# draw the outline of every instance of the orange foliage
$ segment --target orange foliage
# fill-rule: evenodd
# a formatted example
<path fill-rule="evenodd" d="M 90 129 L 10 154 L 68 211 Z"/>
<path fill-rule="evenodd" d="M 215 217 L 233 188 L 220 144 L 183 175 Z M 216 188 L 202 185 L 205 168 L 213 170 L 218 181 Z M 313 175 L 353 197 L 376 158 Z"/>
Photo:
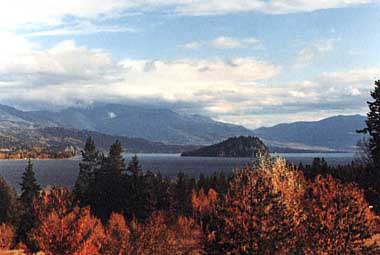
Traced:
<path fill-rule="evenodd" d="M 193 210 L 201 215 L 209 214 L 210 213 L 214 210 L 217 199 L 217 192 L 211 188 L 209 190 L 207 196 L 205 193 L 203 187 L 197 194 L 197 192 L 193 190 L 192 195 L 192 200 L 191 198 Z"/>
<path fill-rule="evenodd" d="M 103 245 L 101 250 L 101 254 L 108 255 L 124 255 L 130 254 L 131 249 L 132 251 L 130 240 L 130 232 L 126 223 L 123 215 L 115 213 L 112 213 L 109 220 L 107 225 L 105 228 L 105 237 L 103 241 Z"/>
<path fill-rule="evenodd" d="M 14 241 L 15 235 L 14 228 L 6 224 L 1 224 L 0 227 L 0 250 L 5 250 L 10 249 Z"/>
<path fill-rule="evenodd" d="M 104 236 L 104 232 L 101 222 L 97 219 L 90 215 L 90 209 L 76 207 L 70 209 L 72 205 L 68 199 L 69 192 L 65 189 L 54 189 L 50 192 L 45 192 L 42 197 L 41 201 L 34 204 L 37 212 L 38 224 L 31 232 L 29 236 L 30 240 L 35 243 L 37 247 L 47 255 L 77 255 L 98 254 L 101 247 L 101 242 Z"/>
<path fill-rule="evenodd" d="M 211 232 L 208 252 L 212 254 L 293 254 L 295 239 L 293 229 L 294 224 L 292 216 L 288 211 L 279 193 L 275 192 L 271 178 L 268 172 L 249 168 L 242 170 L 235 170 L 234 177 L 230 183 L 229 191 L 218 208 L 215 223 L 216 228 Z"/>
<path fill-rule="evenodd" d="M 306 193 L 305 207 L 305 211 L 307 215 L 307 235 L 306 239 L 307 246 L 304 252 L 308 253 L 317 251 L 317 254 L 379 254 L 378 245 L 369 246 L 365 243 L 366 239 L 372 236 L 371 226 L 374 222 L 374 218 L 368 204 L 365 200 L 362 192 L 356 185 L 352 184 L 345 185 L 336 180 L 331 177 L 325 178 L 318 176 L 314 182 L 309 183 L 308 189 Z"/>
<path fill-rule="evenodd" d="M 201 232 L 198 226 L 194 222 L 193 220 L 185 217 L 180 217 L 175 224 L 170 224 L 168 221 L 168 217 L 163 213 L 160 212 L 153 215 L 146 224 L 141 225 L 133 221 L 131 225 L 131 243 L 133 248 L 130 254 L 164 254 L 192 255 L 201 254 L 200 240 Z"/>

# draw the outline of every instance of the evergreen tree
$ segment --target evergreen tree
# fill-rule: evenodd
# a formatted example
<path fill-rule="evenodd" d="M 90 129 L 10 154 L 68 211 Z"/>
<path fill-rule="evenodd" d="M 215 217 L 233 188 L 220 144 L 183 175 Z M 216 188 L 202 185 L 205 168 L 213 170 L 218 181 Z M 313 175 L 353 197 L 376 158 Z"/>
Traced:
<path fill-rule="evenodd" d="M 86 143 L 82 152 L 82 160 L 79 164 L 79 174 L 75 183 L 74 189 L 74 193 L 82 205 L 89 204 L 90 189 L 91 185 L 94 180 L 94 176 L 96 171 L 99 166 L 99 153 L 91 136 L 90 135 L 87 139 Z"/>
<path fill-rule="evenodd" d="M 21 241 L 27 242 L 27 235 L 30 230 L 34 227 L 35 221 L 35 213 L 33 209 L 33 204 L 34 200 L 38 197 L 41 190 L 40 186 L 37 183 L 33 169 L 33 164 L 29 158 L 28 164 L 22 177 L 21 189 L 22 193 L 21 192 L 20 200 L 23 207 L 23 213 L 21 219 L 21 223 L 18 230 L 18 236 Z"/>
<path fill-rule="evenodd" d="M 91 202 L 92 208 L 96 215 L 100 217 L 104 222 L 107 221 L 112 212 L 122 212 L 125 207 L 126 196 L 125 187 L 126 168 L 124 159 L 122 155 L 123 149 L 119 141 L 116 141 L 110 148 L 109 154 L 107 157 L 103 156 L 101 160 L 100 167 L 95 173 L 95 181 L 91 188 L 92 196 Z"/>
<path fill-rule="evenodd" d="M 26 167 L 22 177 L 21 189 L 22 193 L 21 194 L 20 199 L 24 207 L 28 207 L 32 205 L 33 201 L 38 195 L 41 189 L 36 180 L 34 171 L 33 170 L 33 165 L 30 159 L 29 158 L 27 167 Z"/>
<path fill-rule="evenodd" d="M 122 154 L 123 153 L 123 149 L 121 144 L 117 139 L 115 143 L 111 145 L 109 155 L 109 160 L 108 162 L 109 166 L 109 170 L 113 177 L 119 177 L 126 173 L 125 161 Z"/>
<path fill-rule="evenodd" d="M 366 128 L 357 132 L 365 133 L 371 135 L 368 142 L 369 148 L 375 169 L 380 169 L 380 80 L 375 81 L 375 89 L 371 93 L 371 97 L 375 100 L 371 101 L 373 102 L 369 101 L 367 103 L 370 111 L 367 114 Z"/>
<path fill-rule="evenodd" d="M 131 160 L 128 164 L 127 172 L 132 175 L 133 175 L 137 176 L 142 174 L 142 169 L 137 156 L 138 155 L 134 155 Z"/>
<path fill-rule="evenodd" d="M 14 188 L 13 188 L 6 182 L 4 178 L 0 176 L 0 224 L 5 223 L 10 223 L 17 224 L 19 219 L 19 204 L 17 198 L 17 194 Z"/>

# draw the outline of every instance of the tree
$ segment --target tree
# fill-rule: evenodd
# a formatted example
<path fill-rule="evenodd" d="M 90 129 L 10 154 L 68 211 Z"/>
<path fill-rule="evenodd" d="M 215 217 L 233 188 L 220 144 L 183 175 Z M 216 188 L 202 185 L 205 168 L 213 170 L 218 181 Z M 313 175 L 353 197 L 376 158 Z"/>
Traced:
<path fill-rule="evenodd" d="M 137 176 L 142 175 L 142 169 L 138 158 L 137 155 L 134 155 L 131 160 L 128 164 L 127 171 L 129 174 Z"/>
<path fill-rule="evenodd" d="M 4 178 L 0 176 L 0 224 L 3 223 L 12 223 L 16 226 L 19 220 L 20 208 L 20 207 L 15 189 L 8 185 Z"/>
<path fill-rule="evenodd" d="M 107 221 L 112 212 L 117 212 L 121 213 L 125 207 L 126 195 L 125 186 L 126 168 L 124 159 L 122 154 L 123 150 L 119 141 L 117 141 L 111 145 L 108 156 L 103 156 L 101 160 L 100 167 L 95 173 L 95 180 L 93 186 L 91 188 L 92 198 L 90 203 L 95 214 L 102 219 L 103 223 Z"/>
<path fill-rule="evenodd" d="M 75 183 L 74 190 L 73 190 L 75 194 L 77 199 L 79 200 L 82 205 L 86 205 L 89 203 L 90 195 L 91 190 L 90 189 L 91 185 L 94 180 L 94 176 L 96 171 L 100 164 L 99 159 L 99 153 L 91 136 L 89 136 L 85 144 L 84 148 L 82 152 L 82 160 L 79 164 L 79 174 Z"/>
<path fill-rule="evenodd" d="M 114 213 L 112 213 L 109 220 L 107 225 L 105 228 L 105 236 L 101 250 L 101 254 L 108 255 L 128 255 L 132 249 L 130 241 L 130 232 L 123 215 Z"/>
<path fill-rule="evenodd" d="M 228 192 L 220 202 L 216 209 L 215 222 L 210 224 L 210 231 L 208 241 L 208 250 L 209 254 L 295 254 L 295 236 L 293 230 L 294 223 L 291 213 L 287 211 L 286 205 L 281 198 L 281 194 L 275 191 L 269 172 L 248 167 L 245 169 L 235 171 L 233 178 L 230 183 L 230 187 Z"/>
<path fill-rule="evenodd" d="M 33 165 L 30 159 L 29 158 L 27 167 L 26 167 L 22 177 L 21 189 L 22 193 L 21 194 L 20 199 L 24 206 L 31 206 L 33 202 L 34 199 L 38 196 L 41 189 L 36 180 L 34 171 L 33 170 Z"/>
<path fill-rule="evenodd" d="M 132 249 L 129 254 L 133 255 L 144 254 L 167 254 L 190 255 L 194 255 L 203 254 L 200 239 L 201 241 L 201 232 L 199 228 L 192 219 L 184 217 L 180 217 L 173 223 L 170 222 L 169 217 L 162 212 L 155 212 L 148 220 L 145 224 L 139 224 L 135 221 L 132 221 L 130 229 L 131 233 L 130 238 Z"/>
<path fill-rule="evenodd" d="M 11 248 L 14 242 L 15 236 L 15 232 L 12 226 L 8 225 L 3 223 L 3 224 L 0 225 L 0 251 L 3 250 L 7 250 Z"/>
<path fill-rule="evenodd" d="M 374 218 L 368 204 L 365 200 L 362 192 L 356 185 L 352 184 L 344 185 L 330 176 L 326 178 L 318 176 L 314 182 L 310 182 L 305 193 L 305 212 L 307 216 L 306 227 L 307 231 L 306 242 L 305 253 L 310 254 L 317 250 L 319 254 L 379 254 L 379 247 L 366 245 L 366 240 L 372 236 L 372 226 L 374 223 Z"/>
<path fill-rule="evenodd" d="M 34 205 L 37 217 L 37 225 L 31 231 L 29 237 L 30 241 L 34 243 L 38 249 L 42 251 L 47 255 L 76 255 L 99 254 L 104 234 L 103 228 L 101 222 L 90 214 L 90 208 L 80 208 L 74 205 L 72 196 L 68 190 L 63 188 L 54 188 L 43 193 L 40 200 L 35 201 Z"/>
<path fill-rule="evenodd" d="M 35 219 L 33 208 L 33 201 L 38 197 L 41 190 L 40 186 L 37 183 L 33 169 L 33 164 L 29 158 L 28 164 L 22 177 L 21 190 L 22 192 L 20 198 L 23 208 L 23 213 L 21 219 L 21 223 L 18 229 L 18 236 L 22 241 L 26 241 L 27 237 L 27 234 L 34 225 Z"/>
<path fill-rule="evenodd" d="M 109 167 L 109 171 L 111 172 L 112 176 L 119 177 L 126 173 L 125 161 L 122 154 L 123 154 L 123 149 L 121 144 L 118 140 L 113 144 L 111 145 L 109 153 L 109 163 L 108 161 Z"/>
<path fill-rule="evenodd" d="M 369 134 L 370 137 L 368 143 L 371 154 L 371 158 L 372 158 L 375 169 L 380 169 L 380 80 L 375 81 L 375 82 L 375 89 L 371 92 L 371 96 L 373 99 L 373 101 L 368 101 L 367 103 L 369 108 L 369 112 L 367 114 L 366 126 L 368 126 L 362 130 L 360 130 L 357 132 Z"/>

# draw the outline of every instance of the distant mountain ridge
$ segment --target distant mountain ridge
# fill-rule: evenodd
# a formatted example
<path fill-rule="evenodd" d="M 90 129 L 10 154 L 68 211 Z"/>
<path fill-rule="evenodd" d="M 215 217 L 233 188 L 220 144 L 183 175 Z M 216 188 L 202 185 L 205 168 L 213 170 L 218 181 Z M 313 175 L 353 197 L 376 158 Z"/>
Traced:
<path fill-rule="evenodd" d="M 356 133 L 356 130 L 363 129 L 365 126 L 366 117 L 359 115 L 350 115 L 346 116 L 340 115 L 316 121 L 304 122 L 297 122 L 285 124 L 279 124 L 272 127 L 265 127 L 254 130 L 255 134 L 264 140 L 264 143 L 279 147 L 283 146 L 293 148 L 312 148 L 323 151 L 335 150 L 348 151 L 354 151 L 356 145 L 359 140 L 365 137 L 361 134 Z"/>
<path fill-rule="evenodd" d="M 180 114 L 167 109 L 158 109 L 149 107 L 112 104 L 99 104 L 91 107 L 83 108 L 69 108 L 58 112 L 42 111 L 22 112 L 18 111 L 17 115 L 27 114 L 28 119 L 22 119 L 32 122 L 37 126 L 42 124 L 42 127 L 51 126 L 56 126 L 101 132 L 106 134 L 142 138 L 152 141 L 161 142 L 167 144 L 194 145 L 205 145 L 214 143 L 233 136 L 244 135 L 252 135 L 253 131 L 241 126 L 215 121 L 210 118 L 198 115 L 190 115 Z M 44 125 L 41 120 L 45 120 L 48 125 Z"/>
<path fill-rule="evenodd" d="M 39 129 L 49 127 L 59 127 L 68 129 L 85 130 L 116 136 L 140 138 L 150 141 L 178 145 L 198 145 L 203 146 L 217 143 L 229 138 L 237 136 L 256 136 L 263 140 L 266 145 L 275 151 L 281 152 L 316 151 L 321 152 L 344 151 L 354 151 L 358 140 L 362 139 L 363 135 L 357 134 L 355 130 L 362 129 L 365 125 L 366 117 L 361 115 L 341 116 L 336 116 L 318 121 L 299 122 L 279 124 L 272 127 L 265 127 L 251 130 L 242 126 L 215 121 L 210 118 L 198 115 L 192 115 L 180 114 L 168 109 L 159 109 L 150 107 L 113 104 L 98 104 L 85 108 L 68 108 L 57 112 L 49 111 L 21 111 L 9 106 L 0 105 L 0 129 Z"/>

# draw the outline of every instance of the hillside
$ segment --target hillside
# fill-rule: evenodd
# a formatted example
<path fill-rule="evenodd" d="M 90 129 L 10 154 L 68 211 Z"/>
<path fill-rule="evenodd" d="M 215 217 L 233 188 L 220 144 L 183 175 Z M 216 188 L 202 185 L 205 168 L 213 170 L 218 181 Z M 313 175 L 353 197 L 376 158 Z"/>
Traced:
<path fill-rule="evenodd" d="M 180 156 L 187 156 L 210 157 L 256 157 L 258 153 L 264 154 L 268 153 L 268 149 L 260 139 L 256 137 L 245 137 L 242 136 L 230 138 L 220 143 L 209 146 L 206 146 L 195 150 L 184 152 Z"/>
<path fill-rule="evenodd" d="M 0 106 L 0 127 L 13 128 L 28 128 L 59 127 L 89 130 L 107 134 L 119 136 L 136 137 L 167 144 L 172 144 L 191 145 L 195 144 L 204 145 L 215 143 L 232 136 L 245 135 L 253 135 L 252 131 L 238 125 L 229 124 L 215 121 L 210 118 L 198 115 L 192 115 L 180 114 L 167 109 L 161 109 L 149 107 L 114 104 L 101 104 L 86 108 L 69 108 L 58 112 L 48 111 L 38 111 L 24 112 L 11 107 L 5 106 Z"/>
<path fill-rule="evenodd" d="M 136 153 L 179 153 L 183 151 L 196 148 L 195 146 L 166 145 L 162 143 L 149 141 L 139 138 L 129 138 L 121 136 L 114 136 L 92 131 L 60 128 L 58 127 L 47 127 L 49 128 L 33 129 L 12 129 L 0 130 L 0 148 L 5 148 L 15 150 L 23 149 L 28 150 L 32 150 L 37 147 L 39 147 L 52 152 L 61 152 L 69 149 L 78 152 L 82 147 L 88 136 L 92 136 L 98 148 L 105 151 L 109 149 L 110 145 L 118 139 L 127 152 Z"/>
<path fill-rule="evenodd" d="M 340 150 L 345 151 L 353 151 L 358 141 L 363 138 L 363 135 L 356 133 L 356 130 L 362 129 L 365 125 L 366 116 L 352 115 L 350 116 L 336 116 L 318 121 L 302 122 L 298 122 L 285 124 L 281 124 L 271 127 L 261 128 L 254 130 L 255 135 L 262 139 L 269 145 L 280 147 L 310 149 L 324 151 Z"/>

